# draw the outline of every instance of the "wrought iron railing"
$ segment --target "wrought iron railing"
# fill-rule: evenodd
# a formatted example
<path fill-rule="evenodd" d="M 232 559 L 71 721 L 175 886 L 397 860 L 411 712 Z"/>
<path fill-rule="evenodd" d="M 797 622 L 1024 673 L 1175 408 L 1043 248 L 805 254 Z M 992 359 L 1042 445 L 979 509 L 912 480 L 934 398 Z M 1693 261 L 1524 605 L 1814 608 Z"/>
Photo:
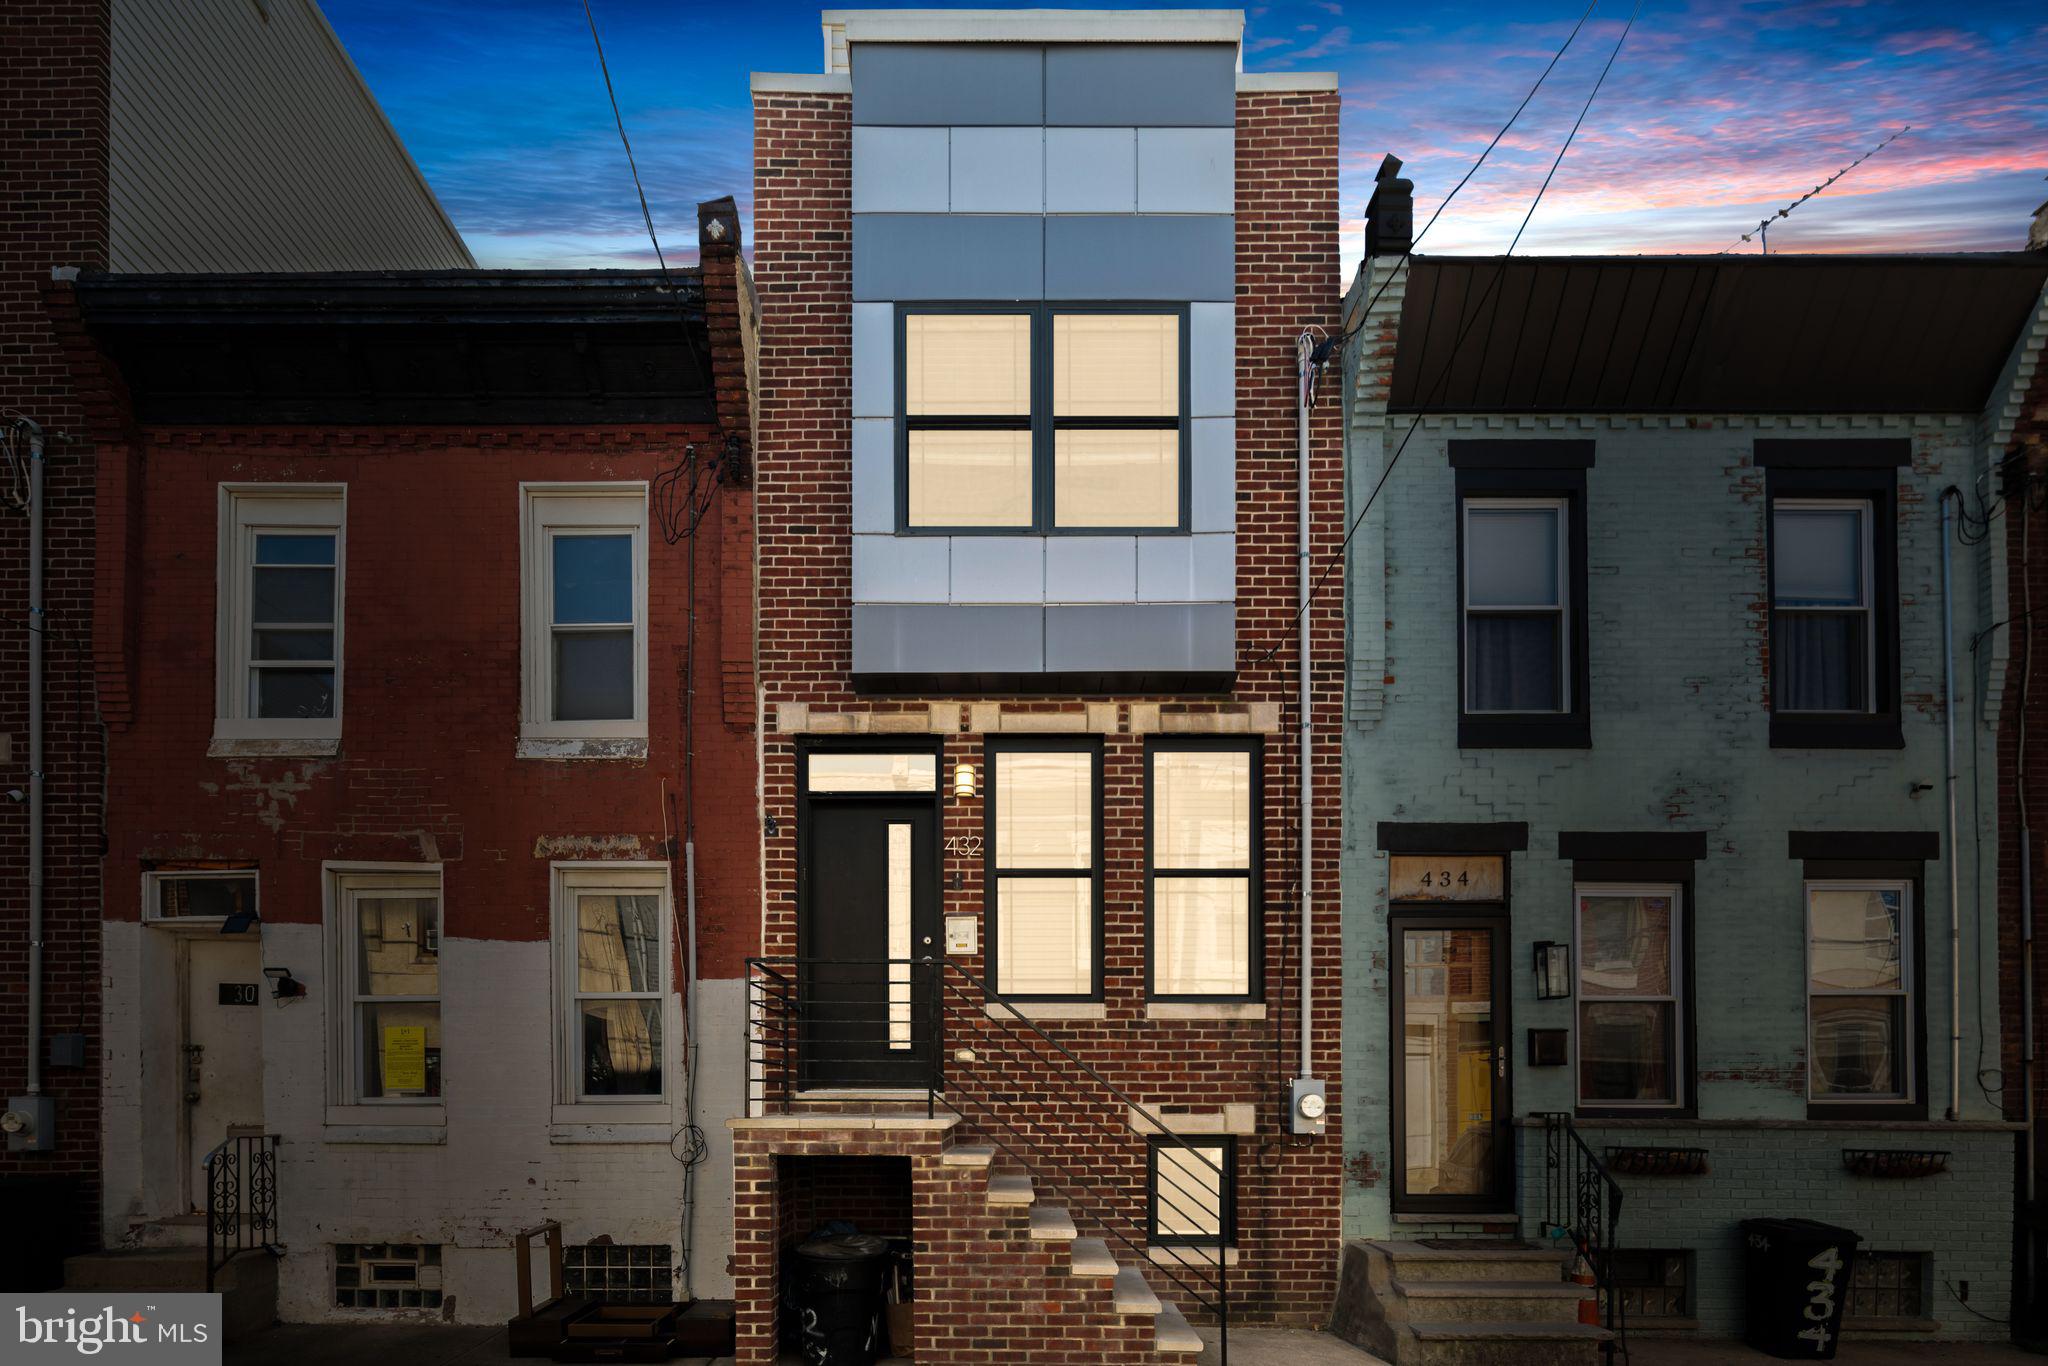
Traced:
<path fill-rule="evenodd" d="M 788 958 L 749 958 L 746 1072 L 750 1114 L 788 1113 L 851 1089 L 889 1088 L 923 1101 L 927 1114 L 956 1113 L 971 1136 L 1029 1170 L 1035 1185 L 1065 1204 L 1078 1229 L 1124 1249 L 1174 1289 L 1216 1328 L 1220 1360 L 1228 1366 L 1228 1198 L 1190 1185 L 1190 1180 L 1226 1192 L 1228 1179 L 1216 1158 L 1172 1129 L 1166 1120 L 1113 1083 L 1023 1011 L 997 998 L 986 983 L 950 959 L 927 958 L 826 962 Z M 1155 1260 L 1150 1230 L 1157 1211 L 1182 1228 L 1218 1229 L 1214 1243 L 1201 1236 Z M 1143 1160 L 1150 1139 L 1178 1152 L 1180 1174 Z"/>
<path fill-rule="evenodd" d="M 264 1251 L 275 1255 L 283 1250 L 277 1238 L 277 1149 L 281 1139 L 277 1134 L 231 1136 L 206 1154 L 204 1161 L 207 1195 L 206 1230 L 206 1290 L 215 1291 L 217 1272 L 244 1252 Z"/>
<path fill-rule="evenodd" d="M 1603 1354 L 1611 1364 L 1618 1353 L 1627 1361 L 1625 1305 L 1615 1272 L 1618 1227 L 1624 1192 L 1599 1156 L 1585 1143 L 1567 1112 L 1542 1113 L 1545 1139 L 1545 1195 L 1544 1232 L 1547 1237 L 1569 1241 L 1578 1261 L 1593 1275 L 1602 1309 L 1602 1322 L 1613 1336 L 1603 1344 Z"/>

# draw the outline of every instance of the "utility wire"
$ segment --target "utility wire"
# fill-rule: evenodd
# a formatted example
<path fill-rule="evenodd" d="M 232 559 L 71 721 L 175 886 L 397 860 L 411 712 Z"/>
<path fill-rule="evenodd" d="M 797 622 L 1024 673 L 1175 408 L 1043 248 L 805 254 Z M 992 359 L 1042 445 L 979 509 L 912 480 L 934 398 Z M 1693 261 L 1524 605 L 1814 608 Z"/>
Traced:
<path fill-rule="evenodd" d="M 1289 622 L 1290 630 L 1310 608 L 1333 572 L 1343 563 L 1350 544 L 1422 421 L 1448 384 L 1453 362 L 1477 319 L 1507 273 L 1507 260 L 1521 239 L 1590 110 L 1640 12 L 1642 0 L 1638 0 L 1575 121 L 1486 288 L 1462 326 L 1443 365 L 1436 387 L 1414 416 L 1356 517 L 1352 520 L 1334 556 L 1328 560 Z M 1289 638 L 1284 632 L 1252 665 L 1257 667 L 1271 660 Z"/>
<path fill-rule="evenodd" d="M 627 157 L 646 228 L 654 249 L 664 281 L 673 285 L 657 235 L 643 186 L 637 170 L 637 166 L 623 122 L 598 29 L 588 0 L 583 0 L 583 7 L 596 50 L 605 87 L 618 132 Z"/>
<path fill-rule="evenodd" d="M 1716 254 L 1727 254 L 1736 247 L 1749 242 L 1754 238 L 1763 237 L 1763 251 L 1768 255 L 1767 230 L 1777 220 L 1788 218 L 1790 213 L 1811 199 L 1822 193 L 1847 174 L 1911 130 L 1911 125 L 1906 125 L 1893 133 L 1868 151 L 1837 171 L 1805 194 L 1761 221 L 1758 225 Z"/>

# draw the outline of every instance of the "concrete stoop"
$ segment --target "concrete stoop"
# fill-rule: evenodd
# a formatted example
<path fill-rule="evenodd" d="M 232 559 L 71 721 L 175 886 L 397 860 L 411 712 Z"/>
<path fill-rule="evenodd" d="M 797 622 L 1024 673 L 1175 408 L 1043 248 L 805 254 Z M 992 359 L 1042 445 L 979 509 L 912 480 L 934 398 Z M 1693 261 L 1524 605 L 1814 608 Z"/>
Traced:
<path fill-rule="evenodd" d="M 1022 1233 L 1032 1244 L 1063 1250 L 1077 1301 L 1087 1319 L 1121 1330 L 1137 1325 L 1150 1325 L 1153 1353 L 1163 1362 L 1191 1363 L 1205 1344 L 1178 1307 L 1158 1297 L 1140 1269 L 1120 1265 L 1104 1240 L 1081 1237 L 1068 1209 L 1042 1200 L 1031 1176 L 1020 1170 L 996 1171 L 994 1147 L 970 1144 L 951 1145 L 944 1156 L 943 1167 L 958 1179 L 981 1181 L 995 1238 Z"/>
<path fill-rule="evenodd" d="M 143 1292 L 204 1292 L 206 1288 L 206 1255 L 203 1247 L 163 1246 L 98 1252 L 73 1256 L 65 1260 L 65 1290 L 124 1293 Z M 217 1271 L 214 1288 L 222 1295 L 223 1336 L 234 1343 L 272 1326 L 277 1320 L 277 1262 L 270 1254 L 258 1251 L 242 1253 Z"/>
<path fill-rule="evenodd" d="M 1604 1328 L 1578 1323 L 1579 1303 L 1586 1289 L 1564 1279 L 1566 1255 L 1537 1247 L 1432 1247 L 1416 1242 L 1353 1241 L 1344 1250 L 1333 1332 L 1396 1366 L 1596 1366 L 1602 1344 L 1612 1336 Z"/>

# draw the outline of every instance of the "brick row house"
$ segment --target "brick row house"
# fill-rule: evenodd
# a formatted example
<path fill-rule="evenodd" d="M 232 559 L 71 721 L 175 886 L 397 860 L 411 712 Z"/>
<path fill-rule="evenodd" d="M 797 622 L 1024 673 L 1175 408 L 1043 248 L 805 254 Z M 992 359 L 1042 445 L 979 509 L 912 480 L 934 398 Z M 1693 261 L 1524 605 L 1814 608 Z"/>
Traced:
<path fill-rule="evenodd" d="M 118 380 L 114 407 L 98 414 L 97 682 L 107 743 L 102 1253 L 71 1259 L 73 1288 L 180 1287 L 248 1235 L 276 1252 L 220 1265 L 230 1332 L 265 1322 L 410 1318 L 501 1323 L 515 1312 L 514 1234 L 552 1219 L 562 1225 L 569 1288 L 643 1302 L 720 1298 L 731 1226 L 723 1117 L 738 1106 L 740 962 L 757 947 L 749 290 L 734 204 L 702 206 L 702 266 L 649 273 L 492 271 L 181 275 L 87 272 L 67 292 L 77 343 Z"/>
<path fill-rule="evenodd" d="M 6 7 L 0 29 L 10 75 L 0 92 L 0 161 L 9 171 L 0 212 L 0 429 L 11 455 L 0 542 L 6 632 L 0 640 L 0 787 L 21 796 L 0 805 L 0 996 L 14 1004 L 0 1033 L 0 1097 L 13 1117 L 0 1160 L 0 1200 L 47 1235 L 13 1241 L 0 1259 L 0 1284 L 54 1288 L 65 1252 L 97 1243 L 101 1197 L 101 860 L 107 840 L 100 704 L 122 700 L 95 690 L 111 638 L 94 616 L 95 567 L 104 560 L 96 486 L 110 379 L 80 353 L 71 296 L 52 277 L 82 270 L 158 271 L 460 269 L 474 262 L 315 4 L 263 8 L 234 0 L 195 0 L 171 10 L 135 0 L 53 0 Z M 42 602 L 30 604 L 30 466 L 40 465 Z M 42 641 L 40 783 L 35 772 L 29 641 Z M 215 79 L 224 54 L 231 54 L 241 80 Z M 39 890 L 30 874 L 37 828 L 41 846 Z"/>
<path fill-rule="evenodd" d="M 1408 183 L 1383 170 L 1346 316 L 1356 332 L 1345 390 L 1355 500 L 1386 480 L 1350 548 L 1345 881 L 1346 1256 L 1337 1327 L 1393 1362 L 1428 1361 L 1449 1317 L 1494 1322 L 1501 1344 L 1532 1339 L 1562 1259 L 1554 1242 L 1462 1303 L 1405 1289 L 1420 1275 L 1461 1276 L 1422 1237 L 1603 1232 L 1614 1259 L 1595 1263 L 1616 1328 L 1729 1337 L 1745 1327 L 1743 1219 L 1799 1215 L 1856 1230 L 1862 1250 L 1838 1287 L 1846 1334 L 1880 1338 L 2003 1338 L 2028 1289 L 2011 1256 L 2016 1150 L 2028 1104 L 2016 1028 L 1994 985 L 2020 962 L 2014 920 L 2001 944 L 1999 898 L 2016 907 L 2016 842 L 1999 834 L 2025 695 L 2018 680 L 2024 500 L 2002 466 L 2048 320 L 2048 256 L 2021 251 L 1968 256 L 1459 258 L 1410 255 Z M 1568 1303 L 1551 1307 L 1547 1361 L 1593 1352 Z M 1618 1200 L 1619 1227 L 1585 1223 L 1579 1178 Z"/>
<path fill-rule="evenodd" d="M 1339 1218 L 1337 756 L 1342 659 L 1338 594 L 1297 611 L 1303 552 L 1328 565 L 1341 539 L 1342 474 L 1335 404 L 1300 405 L 1304 348 L 1337 322 L 1337 99 L 1333 76 L 1241 74 L 1241 13 L 875 12 L 827 14 L 825 73 L 754 76 L 756 253 L 763 327 L 758 471 L 764 955 L 754 966 L 749 1111 L 734 1122 L 739 1360 L 774 1361 L 783 1245 L 835 1220 L 915 1241 L 915 1351 L 948 1362 L 1142 1361 L 1196 1351 L 1227 1320 L 1317 1324 L 1328 1312 Z"/>

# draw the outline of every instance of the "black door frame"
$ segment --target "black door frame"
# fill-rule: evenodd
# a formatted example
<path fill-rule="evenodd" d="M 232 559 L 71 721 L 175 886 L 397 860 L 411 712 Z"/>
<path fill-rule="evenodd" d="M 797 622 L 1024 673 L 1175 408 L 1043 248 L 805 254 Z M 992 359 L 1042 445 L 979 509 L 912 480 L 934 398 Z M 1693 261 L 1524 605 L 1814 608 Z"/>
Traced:
<path fill-rule="evenodd" d="M 945 895 L 943 849 L 945 837 L 944 795 L 948 789 L 943 736 L 892 735 L 798 738 L 794 750 L 796 876 L 795 913 L 796 969 L 800 998 L 808 991 L 806 964 L 812 955 L 811 864 L 812 851 L 810 827 L 818 807 L 842 809 L 866 806 L 915 806 L 928 801 L 933 815 L 931 847 L 927 854 L 933 890 L 931 955 L 937 971 L 943 971 L 942 934 Z M 810 758 L 821 753 L 933 754 L 934 782 L 932 794 L 894 791 L 812 794 L 809 789 Z M 930 1070 L 932 1039 L 915 1039 L 913 1055 Z M 913 1020 L 918 1019 L 917 992 L 930 990 L 934 983 L 913 972 Z M 798 1090 L 813 1087 L 807 1061 L 798 1057 Z M 937 1020 L 924 1020 L 927 1033 L 936 1028 Z"/>
<path fill-rule="evenodd" d="M 1505 905 L 1427 906 L 1396 902 L 1389 913 L 1390 1081 L 1392 1159 L 1391 1210 L 1397 1214 L 1443 1214 L 1450 1223 L 1460 1215 L 1508 1213 L 1519 1209 L 1512 1092 L 1514 1075 L 1509 1055 L 1511 990 L 1512 925 Z M 1489 1069 L 1493 1087 L 1494 1191 L 1480 1195 L 1410 1195 L 1406 1190 L 1406 1065 L 1404 932 L 1410 930 L 1485 930 L 1493 936 L 1491 990 L 1496 1054 Z"/>

